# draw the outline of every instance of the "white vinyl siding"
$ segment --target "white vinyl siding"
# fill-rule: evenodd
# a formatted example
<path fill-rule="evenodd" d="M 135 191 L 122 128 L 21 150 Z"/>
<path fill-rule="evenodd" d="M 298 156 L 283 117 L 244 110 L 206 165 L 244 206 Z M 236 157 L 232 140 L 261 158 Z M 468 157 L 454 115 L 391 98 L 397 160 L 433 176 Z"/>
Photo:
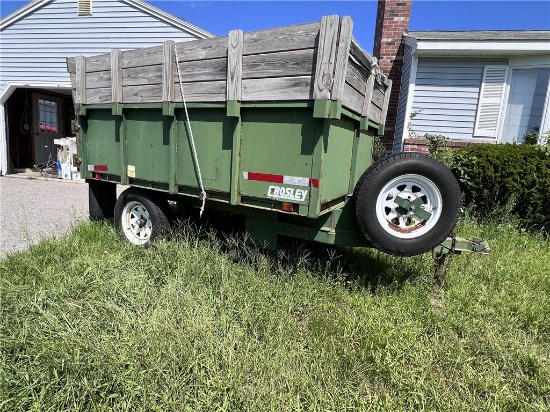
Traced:
<path fill-rule="evenodd" d="M 66 57 L 73 57 L 77 55 L 95 55 L 107 52 L 115 47 L 123 50 L 160 45 L 166 38 L 180 41 L 191 40 L 197 37 L 160 19 L 135 8 L 121 1 L 113 0 L 93 0 L 93 15 L 78 16 L 77 0 L 55 0 L 2 30 L 0 34 L 0 57 L 2 64 L 0 75 L 0 91 L 4 89 L 8 82 L 21 83 L 36 83 L 71 84 L 66 65 Z"/>
<path fill-rule="evenodd" d="M 498 65 L 487 65 L 484 69 L 483 78 L 478 105 L 474 134 L 475 137 L 483 137 L 496 138 L 499 124 L 502 116 L 503 104 L 503 99 L 505 90 L 508 71 L 508 66 Z"/>
<path fill-rule="evenodd" d="M 419 57 L 416 78 L 410 80 L 415 82 L 414 94 L 411 108 L 412 112 L 421 111 L 410 122 L 412 128 L 417 135 L 432 134 L 440 134 L 455 139 L 472 139 L 474 135 L 478 103 L 483 80 L 484 67 L 488 65 L 508 65 L 508 59 L 473 58 Z"/>

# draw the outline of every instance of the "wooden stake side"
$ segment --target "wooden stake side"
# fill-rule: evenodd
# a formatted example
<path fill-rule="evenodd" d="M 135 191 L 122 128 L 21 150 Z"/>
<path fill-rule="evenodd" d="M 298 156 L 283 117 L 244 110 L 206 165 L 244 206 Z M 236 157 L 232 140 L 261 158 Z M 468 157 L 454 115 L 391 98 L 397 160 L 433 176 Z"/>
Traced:
<path fill-rule="evenodd" d="M 317 59 L 313 95 L 313 99 L 331 99 L 331 92 L 334 78 L 333 77 L 339 26 L 339 17 L 335 15 L 331 16 L 326 16 L 322 18 L 321 22 L 317 52 Z"/>
<path fill-rule="evenodd" d="M 162 102 L 174 102 L 175 92 L 175 69 L 174 71 L 175 63 L 175 42 L 172 40 L 168 40 L 163 43 L 163 72 L 162 81 Z"/>
<path fill-rule="evenodd" d="M 242 101 L 242 78 L 243 56 L 244 34 L 242 30 L 235 30 L 230 32 L 228 38 L 227 61 L 227 87 L 226 96 L 227 100 Z"/>
<path fill-rule="evenodd" d="M 331 99 L 334 100 L 342 100 L 344 93 L 344 89 L 350 50 L 351 46 L 353 23 L 349 16 L 344 16 L 341 21 L 339 34 L 334 76 L 334 83 L 332 88 Z"/>
<path fill-rule="evenodd" d="M 113 49 L 111 52 L 111 70 L 112 92 L 112 103 L 122 103 L 123 101 L 122 87 L 123 87 L 122 71 L 121 60 L 121 51 L 118 49 Z"/>
<path fill-rule="evenodd" d="M 76 81 L 75 104 L 87 104 L 86 97 L 86 58 L 83 56 L 76 56 L 76 70 L 75 68 L 76 75 Z"/>

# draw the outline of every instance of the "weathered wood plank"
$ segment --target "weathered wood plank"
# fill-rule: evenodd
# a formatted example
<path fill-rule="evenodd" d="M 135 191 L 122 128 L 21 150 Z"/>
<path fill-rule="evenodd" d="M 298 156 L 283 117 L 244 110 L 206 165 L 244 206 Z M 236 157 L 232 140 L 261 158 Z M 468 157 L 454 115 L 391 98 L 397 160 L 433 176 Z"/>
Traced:
<path fill-rule="evenodd" d="M 184 83 L 183 86 L 186 102 L 200 102 L 225 101 L 226 95 L 226 81 L 216 81 L 214 82 L 202 82 Z M 162 85 L 158 84 L 151 85 L 123 86 L 123 98 L 125 103 L 147 103 L 162 102 Z M 179 83 L 174 83 L 175 87 L 175 96 L 174 101 L 178 103 L 182 101 Z"/>
<path fill-rule="evenodd" d="M 361 114 L 363 106 L 364 100 L 364 96 L 348 84 L 344 84 L 344 90 L 342 98 L 341 98 L 343 106 L 358 114 Z"/>
<path fill-rule="evenodd" d="M 200 81 L 198 82 L 207 81 L 225 80 L 227 73 L 227 58 L 221 58 L 217 59 L 193 61 L 194 62 L 184 62 L 180 63 L 181 76 L 183 82 Z M 125 85 L 137 85 L 158 84 L 162 83 L 162 65 L 159 64 L 150 66 L 130 68 L 123 69 L 123 77 Z M 179 79 L 176 72 L 175 77 L 175 81 Z"/>
<path fill-rule="evenodd" d="M 180 62 L 189 61 L 194 61 L 204 59 L 226 58 L 227 54 L 228 36 L 219 37 L 182 42 L 176 44 L 178 59 Z"/>
<path fill-rule="evenodd" d="M 268 101 L 291 100 L 307 100 L 313 98 L 313 76 L 308 76 L 289 77 L 257 79 L 244 79 L 243 84 L 242 101 Z"/>
<path fill-rule="evenodd" d="M 389 79 L 387 81 L 388 83 L 385 91 L 384 98 L 381 115 L 380 124 L 385 124 L 388 111 L 389 103 L 391 94 L 392 86 L 392 81 L 393 80 Z"/>
<path fill-rule="evenodd" d="M 226 101 L 226 80 L 223 81 L 200 82 L 184 83 L 183 88 L 186 102 L 209 102 Z M 175 101 L 180 102 L 182 101 L 179 83 L 176 84 Z"/>
<path fill-rule="evenodd" d="M 244 34 L 244 42 L 243 55 L 266 53 L 294 50 L 314 48 L 319 31 L 320 22 L 312 23 L 252 32 Z"/>
<path fill-rule="evenodd" d="M 162 85 L 162 102 L 170 102 L 174 101 L 175 61 L 175 42 L 172 40 L 166 40 L 163 44 Z"/>
<path fill-rule="evenodd" d="M 384 86 L 375 83 L 372 98 L 372 103 L 374 104 L 381 109 L 383 108 L 384 100 L 385 99 L 384 92 Z"/>
<path fill-rule="evenodd" d="M 337 36 L 339 25 L 339 16 L 324 16 L 322 19 L 319 34 L 314 89 L 314 99 L 330 99 L 333 80 L 335 58 L 337 43 Z"/>
<path fill-rule="evenodd" d="M 227 75 L 227 57 L 211 59 L 204 60 L 190 61 L 180 63 L 180 68 L 183 82 L 198 81 L 204 81 L 225 80 Z"/>
<path fill-rule="evenodd" d="M 364 95 L 367 81 L 367 77 L 363 71 L 359 70 L 355 62 L 349 61 L 347 69 L 346 77 L 345 81 L 359 92 Z"/>
<path fill-rule="evenodd" d="M 163 65 L 154 65 L 154 66 L 127 68 L 123 68 L 123 80 L 124 86 L 134 86 L 143 85 L 158 84 L 162 84 L 163 74 Z"/>
<path fill-rule="evenodd" d="M 110 70 L 111 64 L 111 54 L 109 53 L 99 55 L 87 57 L 87 71 L 88 73 L 100 71 L 106 71 Z"/>
<path fill-rule="evenodd" d="M 314 73 L 315 67 L 315 49 L 309 49 L 263 54 L 251 55 L 243 57 L 243 78 L 287 77 L 294 76 L 310 75 Z"/>
<path fill-rule="evenodd" d="M 107 70 L 103 71 L 93 72 L 88 72 L 86 76 L 86 85 L 87 89 L 101 88 L 106 87 L 111 87 L 112 82 L 111 79 L 111 70 Z"/>
<path fill-rule="evenodd" d="M 110 103 L 112 99 L 112 91 L 111 87 L 106 87 L 102 88 L 87 89 L 86 94 L 87 104 Z"/>
<path fill-rule="evenodd" d="M 370 113 L 370 108 L 372 104 L 372 95 L 373 97 L 375 79 L 376 77 L 374 73 L 371 73 L 368 78 L 366 83 L 364 96 L 364 100 L 363 107 L 361 113 L 362 116 L 368 116 L 369 111 Z"/>
<path fill-rule="evenodd" d="M 375 123 L 380 124 L 381 120 L 381 116 L 382 110 L 378 107 L 374 105 L 370 105 L 369 111 L 367 115 L 369 119 Z"/>
<path fill-rule="evenodd" d="M 75 58 L 66 58 L 67 70 L 70 74 L 74 74 L 76 70 L 76 67 Z"/>
<path fill-rule="evenodd" d="M 161 65 L 163 61 L 163 46 L 154 46 L 152 47 L 142 48 L 133 50 L 129 50 L 122 52 L 122 68 L 141 67 L 148 66 L 157 64 Z"/>
<path fill-rule="evenodd" d="M 76 95 L 75 104 L 87 104 L 86 81 L 86 58 L 83 56 L 76 56 Z"/>
<path fill-rule="evenodd" d="M 243 32 L 240 30 L 235 30 L 230 32 L 228 37 L 227 62 L 227 89 L 226 94 L 227 100 L 236 100 L 240 101 L 242 96 L 242 81 L 243 59 Z"/>
<path fill-rule="evenodd" d="M 118 48 L 111 51 L 111 71 L 110 75 L 112 83 L 112 103 L 122 103 L 122 91 L 123 81 L 121 61 L 121 52 Z"/>
<path fill-rule="evenodd" d="M 341 100 L 343 96 L 347 69 L 349 58 L 349 54 L 351 42 L 353 23 L 349 15 L 342 18 L 340 24 L 340 28 L 338 40 L 338 47 L 336 55 L 336 60 L 334 74 L 334 81 L 331 93 L 331 100 Z"/>
<path fill-rule="evenodd" d="M 359 63 L 370 71 L 373 67 L 373 63 L 375 63 L 375 59 L 368 53 L 362 49 L 356 39 L 352 35 L 352 39 L 350 47 L 350 53 Z"/>

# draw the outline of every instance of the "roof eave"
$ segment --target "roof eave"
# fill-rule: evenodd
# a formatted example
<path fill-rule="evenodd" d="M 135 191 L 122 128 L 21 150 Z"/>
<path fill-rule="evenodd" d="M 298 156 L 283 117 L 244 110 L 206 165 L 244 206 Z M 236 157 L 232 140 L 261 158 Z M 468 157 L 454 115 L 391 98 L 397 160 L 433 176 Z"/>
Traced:
<path fill-rule="evenodd" d="M 200 38 L 208 38 L 215 37 L 215 35 L 173 15 L 151 5 L 141 0 L 118 0 L 139 9 L 162 20 L 171 25 L 188 32 Z M 38 9 L 55 0 L 35 0 L 10 14 L 0 21 L 0 30 L 3 30 Z"/>
<path fill-rule="evenodd" d="M 141 0 L 119 0 L 131 6 L 135 7 L 152 15 L 174 26 L 201 38 L 209 38 L 216 37 L 215 35 L 192 24 L 152 5 Z"/>
<path fill-rule="evenodd" d="M 416 40 L 416 55 L 439 55 L 446 56 L 456 54 L 464 54 L 469 52 L 477 54 L 494 55 L 525 55 L 527 54 L 550 55 L 550 47 L 548 43 L 544 41 L 519 41 L 497 42 L 461 41 L 428 41 Z"/>
<path fill-rule="evenodd" d="M 27 4 L 10 14 L 3 18 L 0 22 L 0 30 L 3 30 L 21 19 L 27 15 L 49 3 L 54 0 L 36 0 Z"/>

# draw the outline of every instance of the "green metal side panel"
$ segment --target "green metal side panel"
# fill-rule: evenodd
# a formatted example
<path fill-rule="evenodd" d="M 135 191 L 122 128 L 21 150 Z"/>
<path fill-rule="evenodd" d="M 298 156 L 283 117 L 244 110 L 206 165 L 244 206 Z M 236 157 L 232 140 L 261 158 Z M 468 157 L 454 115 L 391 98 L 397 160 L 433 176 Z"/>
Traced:
<path fill-rule="evenodd" d="M 86 163 L 81 168 L 85 173 L 83 177 L 87 177 L 87 169 L 88 165 L 107 165 L 109 174 L 120 175 L 120 133 L 121 121 L 112 115 L 110 106 L 107 110 L 101 109 L 88 110 L 86 117 L 82 117 L 84 121 L 83 132 L 81 135 L 81 149 L 83 154 L 83 158 Z"/>
<path fill-rule="evenodd" d="M 231 158 L 233 146 L 233 132 L 238 119 L 227 117 L 225 106 L 224 108 L 190 109 L 189 114 L 199 163 L 204 186 L 206 191 L 217 191 L 230 192 L 231 170 Z M 177 172 L 177 183 L 184 186 L 199 187 L 199 183 L 193 158 L 184 110 L 176 109 L 176 122 L 178 141 Z"/>
<path fill-rule="evenodd" d="M 239 183 L 241 195 L 266 199 L 271 198 L 275 201 L 289 201 L 293 203 L 304 205 L 309 204 L 310 186 L 305 186 L 252 180 L 247 178 L 244 173 L 258 173 L 311 179 L 316 119 L 312 118 L 312 108 L 243 108 L 241 110 L 242 127 L 241 160 Z M 293 200 L 275 196 L 271 187 L 294 189 L 285 193 L 294 195 Z"/>
<path fill-rule="evenodd" d="M 134 172 L 129 173 L 129 177 L 137 179 L 158 182 L 168 182 L 169 178 L 169 166 L 170 152 L 169 147 L 170 133 L 170 125 L 169 121 L 170 117 L 162 116 L 162 109 L 149 109 L 145 110 L 135 109 L 126 109 L 124 112 L 127 140 L 128 168 L 133 168 Z"/>
<path fill-rule="evenodd" d="M 372 134 L 374 131 L 370 130 L 367 132 L 361 131 L 356 138 L 353 157 L 353 164 L 350 183 L 350 193 L 353 191 L 358 180 L 361 176 L 372 163 L 373 141 L 374 138 Z"/>
<path fill-rule="evenodd" d="M 321 165 L 320 188 L 320 203 L 323 204 L 331 200 L 343 197 L 349 194 L 349 184 L 353 149 L 356 132 L 359 126 L 358 122 L 343 116 L 340 120 L 326 120 L 329 124 L 327 137 L 323 136 L 323 155 Z"/>

